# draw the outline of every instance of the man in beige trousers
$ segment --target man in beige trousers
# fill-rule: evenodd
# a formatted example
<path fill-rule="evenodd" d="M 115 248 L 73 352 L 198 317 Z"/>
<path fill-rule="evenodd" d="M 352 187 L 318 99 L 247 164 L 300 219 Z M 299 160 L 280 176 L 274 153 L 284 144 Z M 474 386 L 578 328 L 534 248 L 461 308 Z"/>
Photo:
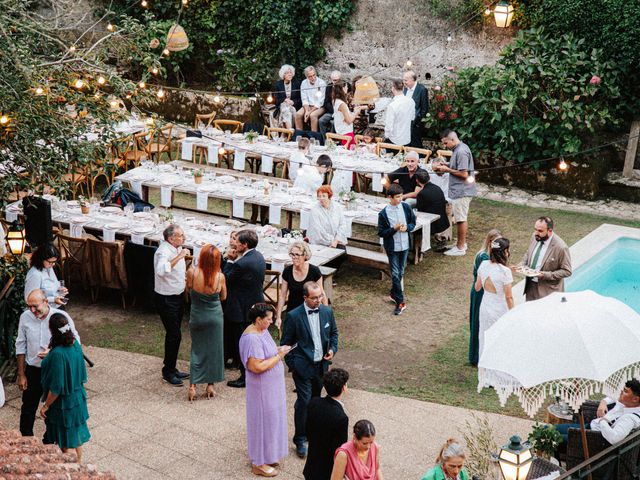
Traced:
<path fill-rule="evenodd" d="M 553 232 L 554 224 L 550 217 L 543 216 L 537 219 L 531 243 L 523 259 L 522 264 L 527 267 L 540 272 L 537 277 L 527 277 L 524 292 L 526 296 L 526 301 L 536 300 L 545 297 L 551 293 L 564 291 L 564 278 L 571 276 L 572 269 L 569 249 L 566 244 L 558 235 Z"/>

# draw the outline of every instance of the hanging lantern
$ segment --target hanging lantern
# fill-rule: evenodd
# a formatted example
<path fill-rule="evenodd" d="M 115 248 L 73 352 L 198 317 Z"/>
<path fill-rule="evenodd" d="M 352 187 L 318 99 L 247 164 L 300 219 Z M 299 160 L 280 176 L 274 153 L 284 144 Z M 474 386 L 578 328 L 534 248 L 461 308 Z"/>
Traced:
<path fill-rule="evenodd" d="M 166 46 L 167 50 L 172 51 L 181 51 L 186 49 L 189 45 L 189 41 L 185 31 L 182 27 L 175 23 L 169 30 L 167 38 Z"/>
<path fill-rule="evenodd" d="M 9 250 L 13 255 L 18 256 L 22 255 L 24 253 L 26 246 L 26 238 L 25 234 L 24 227 L 15 220 L 9 227 L 6 236 L 6 242 Z"/>
<path fill-rule="evenodd" d="M 370 105 L 380 98 L 379 89 L 374 79 L 370 76 L 366 76 L 356 82 L 356 87 L 353 102 L 356 105 Z"/>
<path fill-rule="evenodd" d="M 512 21 L 514 13 L 514 9 L 512 5 L 507 2 L 502 0 L 495 6 L 494 11 L 494 17 L 497 27 L 504 28 L 509 27 Z"/>
<path fill-rule="evenodd" d="M 532 458 L 531 447 L 527 444 L 522 444 L 520 436 L 512 436 L 509 443 L 501 448 L 499 455 L 499 466 L 504 480 L 526 480 L 532 463 Z"/>

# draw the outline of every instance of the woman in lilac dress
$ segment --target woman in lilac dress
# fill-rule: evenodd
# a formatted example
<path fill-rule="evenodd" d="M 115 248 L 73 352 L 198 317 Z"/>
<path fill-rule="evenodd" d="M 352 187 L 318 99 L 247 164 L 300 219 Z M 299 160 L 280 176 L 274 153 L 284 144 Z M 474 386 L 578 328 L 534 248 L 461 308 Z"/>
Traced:
<path fill-rule="evenodd" d="M 269 304 L 257 303 L 249 310 L 248 319 L 251 323 L 246 329 L 240 339 L 239 345 L 241 359 L 246 369 L 246 406 L 248 447 L 253 474 L 268 477 L 276 476 L 278 472 L 275 467 L 288 453 L 288 439 L 284 371 L 282 360 L 292 347 L 286 346 L 277 347 L 268 330 L 269 325 L 273 322 L 274 308 Z"/>

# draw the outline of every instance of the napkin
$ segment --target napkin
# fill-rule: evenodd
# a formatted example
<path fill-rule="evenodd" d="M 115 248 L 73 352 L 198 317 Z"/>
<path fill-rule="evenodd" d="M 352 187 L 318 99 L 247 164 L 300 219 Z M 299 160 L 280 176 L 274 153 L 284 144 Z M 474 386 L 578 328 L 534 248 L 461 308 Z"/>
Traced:
<path fill-rule="evenodd" d="M 116 231 L 111 229 L 105 228 L 103 228 L 103 241 L 108 242 L 113 242 L 115 241 L 115 237 Z"/>
<path fill-rule="evenodd" d="M 136 244 L 143 245 L 144 245 L 144 235 L 140 234 L 131 234 L 131 242 Z"/>
<path fill-rule="evenodd" d="M 198 261 L 202 246 L 196 245 L 194 245 L 193 248 L 193 265 L 196 266 L 198 265 Z"/>
<path fill-rule="evenodd" d="M 193 157 L 193 143 L 185 141 L 183 141 L 182 144 L 181 152 L 181 156 L 182 160 L 191 161 Z"/>
<path fill-rule="evenodd" d="M 141 199 L 142 197 L 142 181 L 135 180 L 137 181 L 130 181 L 131 187 L 135 194 L 136 193 Z"/>
<path fill-rule="evenodd" d="M 345 233 L 348 238 L 352 236 L 352 229 L 353 217 L 345 217 Z"/>
<path fill-rule="evenodd" d="M 18 220 L 18 213 L 9 209 L 5 209 L 5 217 L 8 223 L 9 222 L 10 223 Z"/>
<path fill-rule="evenodd" d="M 300 166 L 300 164 L 294 161 L 290 161 L 289 164 L 289 177 L 293 179 L 297 178 L 297 173 Z"/>
<path fill-rule="evenodd" d="M 232 217 L 244 218 L 244 199 L 242 198 L 235 197 L 233 199 Z"/>
<path fill-rule="evenodd" d="M 423 223 L 422 224 L 422 235 L 421 252 L 425 252 L 431 248 L 430 243 L 430 230 L 431 224 L 428 220 Z"/>
<path fill-rule="evenodd" d="M 270 156 L 263 155 L 262 158 L 262 162 L 261 169 L 262 173 L 272 173 L 273 171 L 273 158 Z"/>
<path fill-rule="evenodd" d="M 217 165 L 218 163 L 218 149 L 220 144 L 216 143 L 210 143 L 207 148 L 208 154 L 208 163 Z"/>
<path fill-rule="evenodd" d="M 70 226 L 70 233 L 71 237 L 78 238 L 82 238 L 84 234 L 83 226 L 84 225 L 75 223 L 71 223 Z"/>
<path fill-rule="evenodd" d="M 271 266 L 271 270 L 273 270 L 282 273 L 284 269 L 285 265 L 285 261 L 278 261 L 274 259 L 272 259 Z"/>
<path fill-rule="evenodd" d="M 236 150 L 234 157 L 233 169 L 241 171 L 244 171 L 245 167 L 246 152 L 244 151 L 240 151 Z"/>
<path fill-rule="evenodd" d="M 372 176 L 372 190 L 375 192 L 381 192 L 383 191 L 382 182 L 382 175 L 379 173 L 373 173 Z"/>
<path fill-rule="evenodd" d="M 172 187 L 170 186 L 161 186 L 161 206 L 166 207 L 171 207 L 172 195 Z"/>
<path fill-rule="evenodd" d="M 208 207 L 208 193 L 199 191 L 197 193 L 197 209 L 200 210 L 204 210 L 206 211 Z"/>
<path fill-rule="evenodd" d="M 309 227 L 310 212 L 310 208 L 304 208 L 300 210 L 300 228 L 304 230 L 308 229 Z"/>
<path fill-rule="evenodd" d="M 269 206 L 269 223 L 275 225 L 279 225 L 281 220 L 281 205 L 271 204 Z"/>

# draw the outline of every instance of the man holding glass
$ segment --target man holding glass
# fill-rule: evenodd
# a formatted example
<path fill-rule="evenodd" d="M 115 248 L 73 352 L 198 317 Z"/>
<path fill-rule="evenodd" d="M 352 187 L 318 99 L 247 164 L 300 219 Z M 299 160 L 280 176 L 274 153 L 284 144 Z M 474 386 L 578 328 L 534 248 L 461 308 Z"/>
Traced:
<path fill-rule="evenodd" d="M 51 335 L 49 328 L 49 319 L 55 313 L 60 313 L 66 317 L 76 339 L 80 341 L 78 333 L 72 320 L 67 313 L 51 307 L 43 291 L 35 288 L 27 297 L 27 303 L 28 309 L 20 315 L 16 341 L 17 375 L 17 384 L 22 393 L 22 404 L 20 418 L 20 431 L 23 436 L 33 436 L 33 428 L 36 413 L 42 393 L 41 378 L 41 361 L 48 354 Z"/>

